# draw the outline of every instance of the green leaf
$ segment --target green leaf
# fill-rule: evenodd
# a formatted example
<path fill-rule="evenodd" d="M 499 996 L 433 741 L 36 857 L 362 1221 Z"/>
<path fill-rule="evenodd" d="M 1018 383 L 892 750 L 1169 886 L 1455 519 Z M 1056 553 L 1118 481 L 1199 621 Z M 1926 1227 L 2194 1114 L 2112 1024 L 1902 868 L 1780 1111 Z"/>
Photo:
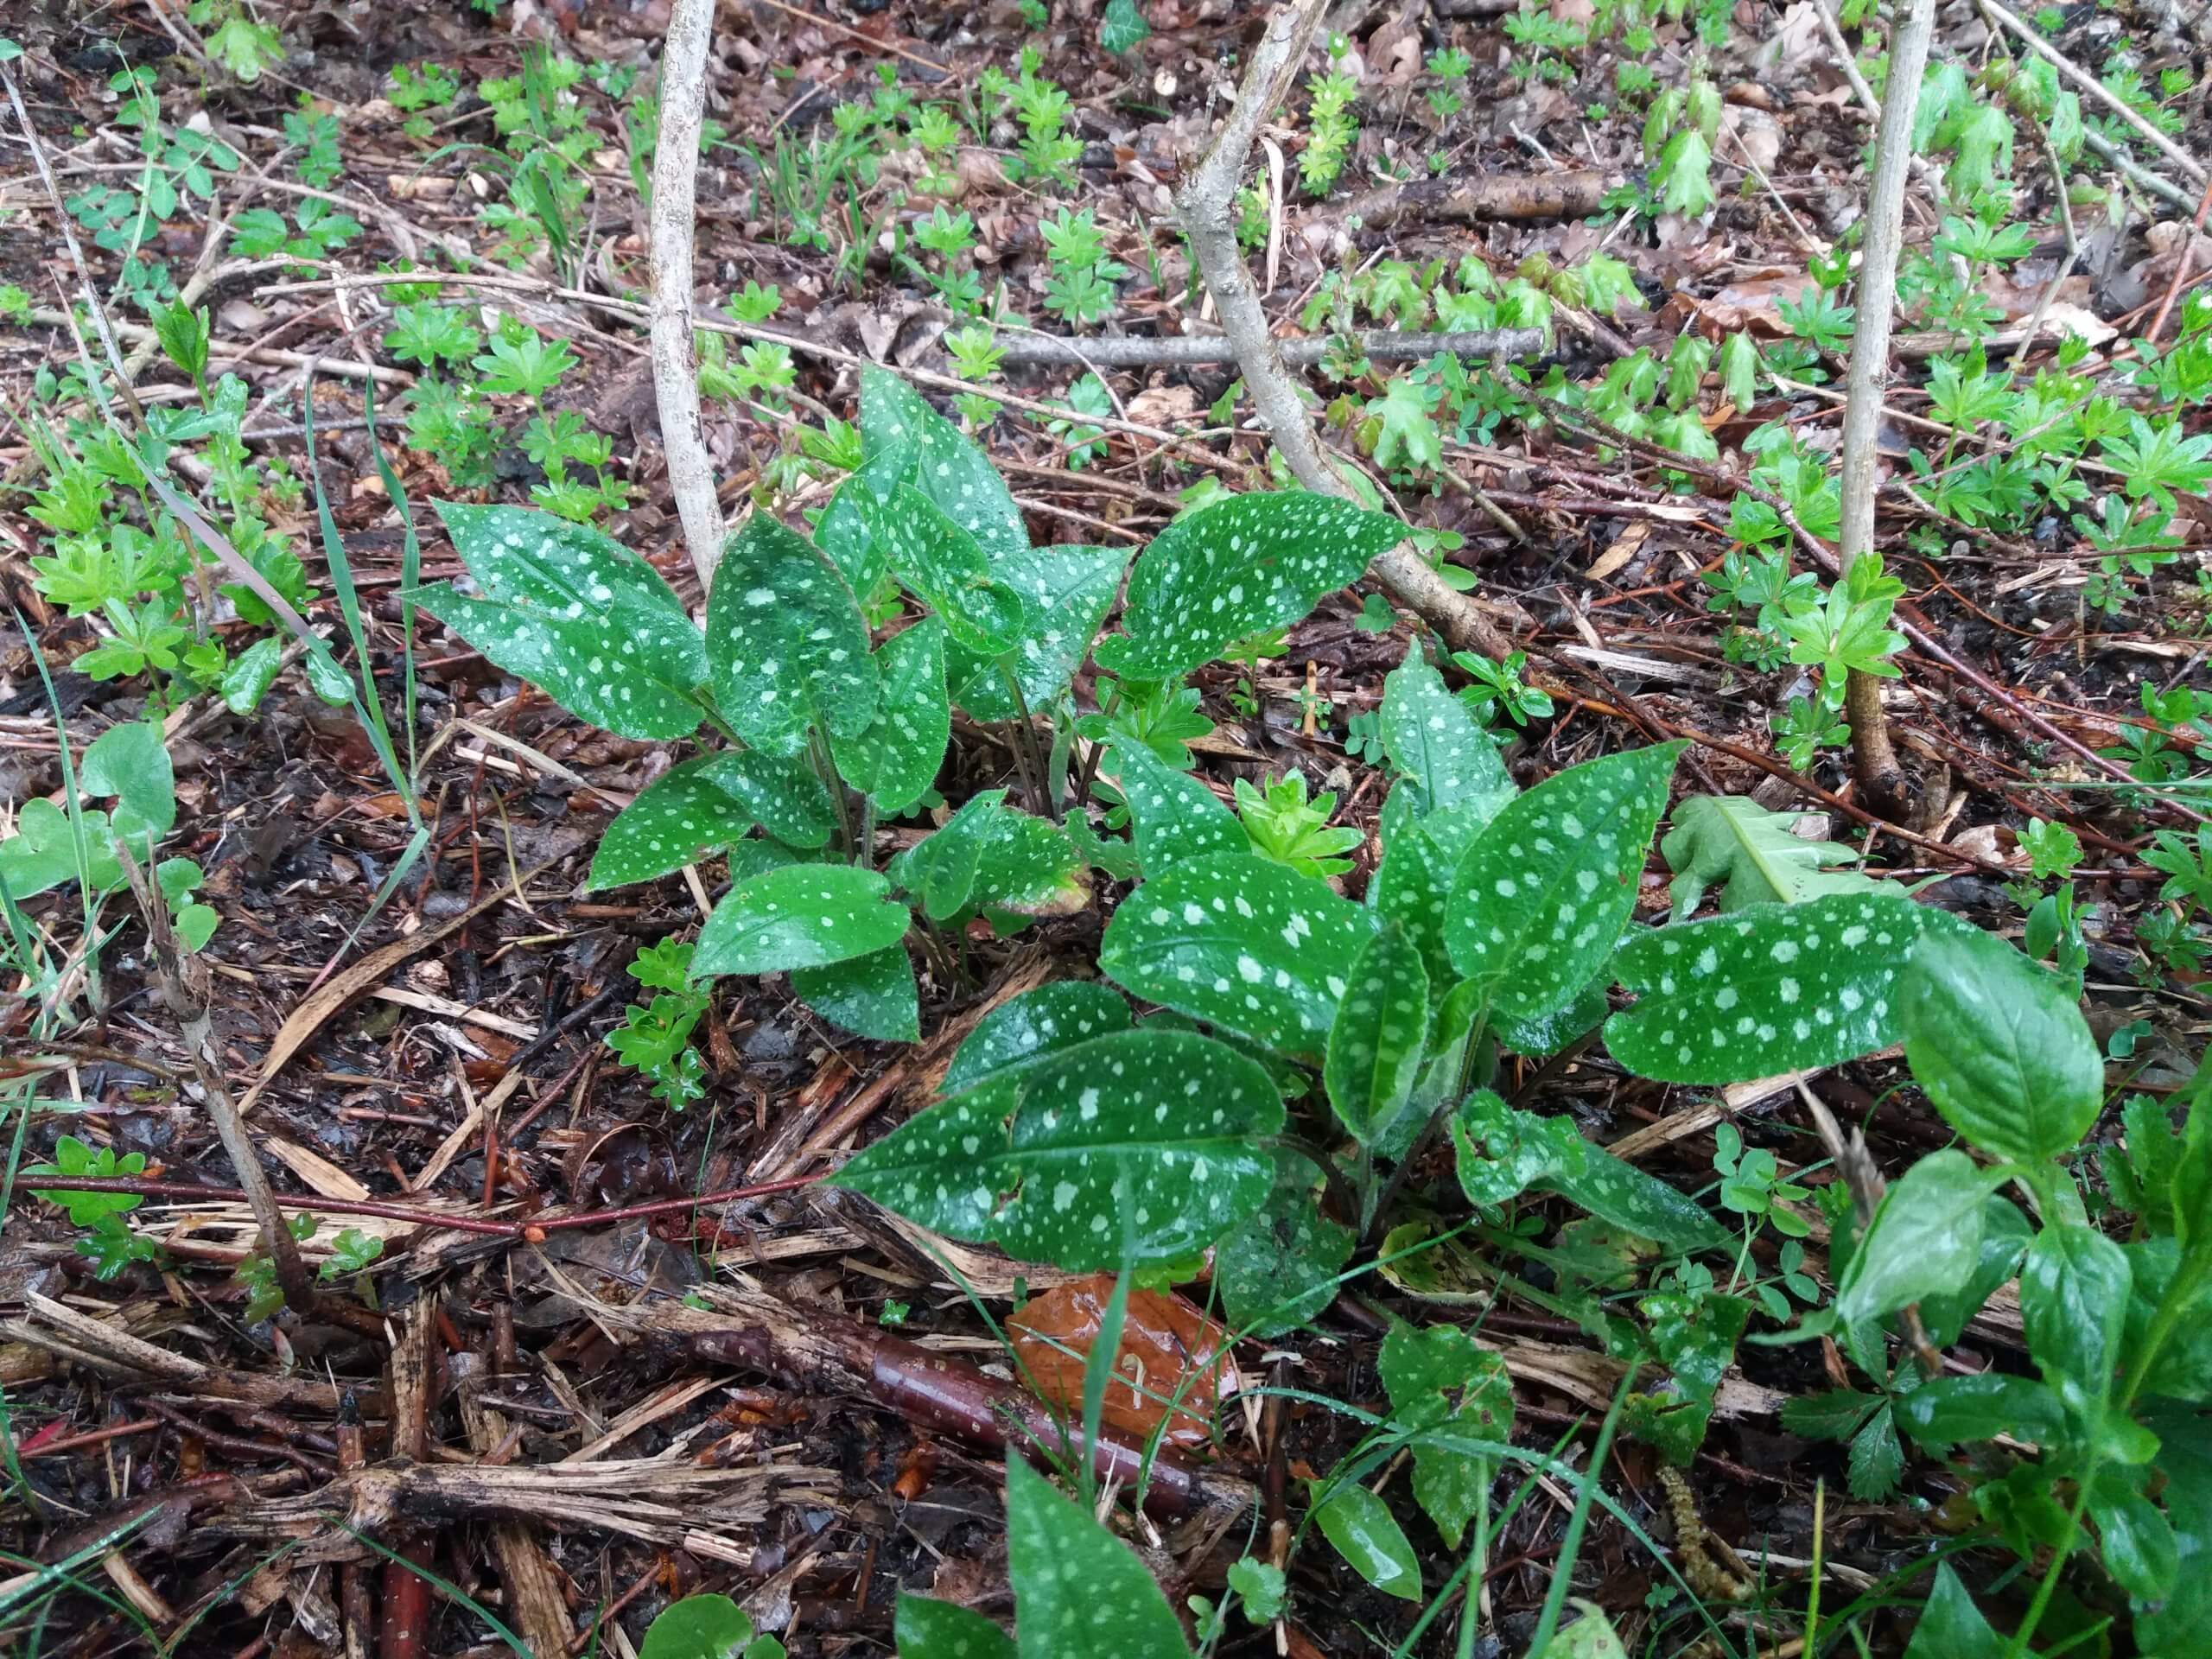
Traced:
<path fill-rule="evenodd" d="M 949 1602 L 914 1595 L 902 1591 L 898 1597 L 894 1624 L 894 1643 L 898 1659 L 1018 1659 L 1014 1639 L 979 1613 Z"/>
<path fill-rule="evenodd" d="M 1898 1011 L 1908 1061 L 1916 1081 L 1947 1122 L 1980 1149 L 1997 1158 L 2040 1164 L 2075 1147 L 2101 1110 L 2104 1077 L 2101 1055 L 2070 990 L 2001 938 L 1976 930 L 1930 935 L 1916 944 L 1898 990 Z"/>
<path fill-rule="evenodd" d="M 834 1179 L 929 1229 L 957 1237 L 996 1243 L 1020 1261 L 1049 1262 L 1076 1271 L 1182 1257 L 1209 1246 L 1264 1202 L 1273 1180 L 1273 1159 L 1253 1139 L 1279 1131 L 1284 1114 L 1275 1089 L 1260 1065 L 1224 1046 L 1192 1033 L 1148 1029 L 1110 1034 L 1061 1050 L 1018 1074 L 1001 1077 L 927 1110 L 848 1162 Z"/>
<path fill-rule="evenodd" d="M 1225 1575 L 1227 1586 L 1242 1599 L 1249 1622 L 1261 1624 L 1279 1617 L 1287 1601 L 1286 1574 L 1278 1567 L 1248 1556 L 1230 1565 Z"/>
<path fill-rule="evenodd" d="M 1264 1339 L 1300 1329 L 1329 1306 L 1337 1294 L 1337 1278 L 1350 1259 L 1357 1237 L 1351 1229 L 1323 1215 L 1318 1198 L 1322 1178 L 1305 1156 L 1281 1149 L 1275 1154 L 1274 1183 L 1263 1206 L 1222 1241 L 1215 1254 L 1215 1278 L 1230 1326 L 1240 1332 Z"/>
<path fill-rule="evenodd" d="M 95 1147 L 77 1137 L 65 1134 L 57 1139 L 54 1161 L 29 1166 L 22 1172 L 26 1177 L 73 1176 L 104 1179 L 138 1175 L 143 1172 L 148 1160 L 143 1153 L 117 1154 L 111 1147 Z M 33 1188 L 33 1196 L 63 1207 L 73 1226 L 86 1228 L 137 1209 L 143 1200 L 137 1195 L 77 1190 Z"/>
<path fill-rule="evenodd" d="M 1434 391 L 1427 391 L 1410 376 L 1401 374 L 1386 380 L 1383 397 L 1367 401 L 1363 415 L 1376 423 L 1373 454 L 1376 465 L 1382 468 L 1418 467 L 1440 468 L 1443 463 L 1442 437 L 1431 409 Z"/>
<path fill-rule="evenodd" d="M 1088 981 L 1066 981 L 1044 985 L 1006 1002 L 984 1017 L 956 1052 L 938 1090 L 945 1097 L 957 1095 L 988 1081 L 1028 1069 L 1066 1048 L 1132 1027 L 1127 1001 L 1108 986 Z"/>
<path fill-rule="evenodd" d="M 1415 640 L 1401 666 L 1386 676 L 1378 726 L 1389 760 L 1408 781 L 1419 786 L 1421 815 L 1452 809 L 1471 809 L 1471 821 L 1485 824 L 1518 792 L 1492 741 L 1461 700 L 1451 693 Z"/>
<path fill-rule="evenodd" d="M 115 798 L 118 804 L 109 817 L 109 832 L 129 843 L 142 861 L 149 842 L 157 842 L 174 827 L 176 815 L 173 767 L 159 728 L 143 721 L 111 726 L 84 751 L 77 772 L 80 789 L 86 798 Z"/>
<path fill-rule="evenodd" d="M 1440 846 L 1427 826 L 1408 821 L 1389 831 L 1383 854 L 1369 888 L 1368 904 L 1382 918 L 1400 927 L 1416 950 L 1424 966 L 1429 993 L 1440 998 L 1459 982 L 1446 945 L 1445 917 L 1459 861 Z"/>
<path fill-rule="evenodd" d="M 2056 1398 L 2042 1384 L 2024 1376 L 1988 1372 L 1969 1376 L 1948 1376 L 1931 1380 L 1895 1400 L 1894 1414 L 1897 1425 L 1916 1442 L 1939 1453 L 1955 1444 L 1980 1442 L 2006 1433 L 2036 1443 L 2049 1443 L 2065 1433 L 2065 1414 Z"/>
<path fill-rule="evenodd" d="M 1101 971 L 1128 991 L 1198 1020 L 1214 1023 L 1286 1054 L 1319 1061 L 1344 990 L 1350 963 L 1380 926 L 1374 916 L 1336 894 L 1323 883 L 1244 854 L 1214 854 L 1181 863 L 1149 880 L 1122 901 L 1107 930 L 1098 955 Z"/>
<path fill-rule="evenodd" d="M 1118 55 L 1132 51 L 1151 35 L 1151 27 L 1134 0 L 1108 0 L 1100 23 L 1100 43 L 1105 51 Z"/>
<path fill-rule="evenodd" d="M 687 736 L 698 727 L 701 712 L 691 694 L 709 678 L 706 650 L 696 628 L 671 590 L 644 559 L 599 531 L 529 508 L 433 503 L 482 595 L 468 596 L 445 583 L 404 595 L 458 633 L 496 666 L 529 680 L 576 717 L 624 736 L 662 740 Z"/>
<path fill-rule="evenodd" d="M 1049 545 L 1010 551 L 993 560 L 990 575 L 1014 592 L 1022 607 L 1021 631 L 1011 648 L 1015 677 L 1029 709 L 1040 713 L 1051 708 L 1066 693 L 1117 592 L 1130 555 L 1125 547 Z M 986 657 L 955 643 L 947 647 L 947 676 L 954 700 L 976 720 L 1012 720 L 1020 715 L 995 657 Z"/>
<path fill-rule="evenodd" d="M 1007 1535 L 1009 1574 L 1015 1592 L 1017 1646 L 1020 1659 L 1186 1659 L 1189 1651 L 1179 1620 L 1146 1567 L 1095 1519 L 1088 1509 L 1063 1496 L 1017 1456 L 1007 1464 Z"/>
<path fill-rule="evenodd" d="M 880 690 L 866 627 L 851 591 L 832 563 L 809 542 L 757 508 L 726 543 L 714 578 L 707 611 L 707 650 L 716 705 L 747 745 L 786 760 L 805 753 L 809 728 L 818 723 L 831 738 L 855 739 L 868 729 Z"/>
<path fill-rule="evenodd" d="M 1984 1198 L 2005 1179 L 1981 1169 L 1962 1151 L 1948 1149 L 1923 1157 L 1890 1186 L 1838 1282 L 1835 1306 L 1838 1317 L 1853 1325 L 1872 1321 L 1965 1282 L 1979 1263 Z"/>
<path fill-rule="evenodd" d="M 1727 1247 L 1731 1236 L 1690 1198 L 1666 1182 L 1583 1140 L 1571 1120 L 1516 1110 L 1490 1090 L 1478 1090 L 1468 1097 L 1451 1122 L 1459 1179 L 1470 1200 L 1479 1205 L 1497 1205 L 1529 1188 L 1556 1192 L 1600 1219 L 1682 1253 Z"/>
<path fill-rule="evenodd" d="M 1409 1431 L 1435 1431 L 1504 1443 L 1510 1439 L 1514 1417 L 1512 1383 L 1500 1356 L 1481 1347 L 1459 1326 L 1446 1325 L 1420 1330 L 1399 1322 L 1384 1336 L 1377 1367 L 1399 1427 Z M 1456 1549 L 1495 1471 L 1495 1460 L 1416 1438 L 1412 1442 L 1414 1496 L 1451 1548 Z"/>
<path fill-rule="evenodd" d="M 1294 492 L 1234 496 L 1176 519 L 1141 553 L 1131 578 L 1122 621 L 1123 632 L 1100 642 L 1094 655 L 1101 666 L 1117 675 L 1157 680 L 1179 676 L 1211 660 L 1236 639 L 1301 620 L 1324 595 L 1356 579 L 1374 558 L 1402 539 L 1405 530 L 1397 521 L 1332 497 Z"/>
<path fill-rule="evenodd" d="M 671 873 L 741 838 L 754 824 L 753 814 L 715 781 L 723 757 L 716 753 L 683 762 L 647 786 L 608 826 L 594 853 L 586 889 L 598 891 L 658 878 Z"/>
<path fill-rule="evenodd" d="M 1875 887 L 1870 879 L 1857 874 L 1835 874 L 1825 867 L 1858 861 L 1858 853 L 1833 842 L 1808 841 L 1795 834 L 1792 827 L 1808 815 L 1797 811 L 1771 812 L 1748 797 L 1694 796 L 1681 802 L 1673 811 L 1670 831 L 1661 841 L 1661 855 L 1676 875 L 1669 890 L 1675 921 L 1687 920 L 1713 883 L 1724 880 L 1718 907 L 1726 914 L 1763 902 L 1795 903 L 1827 893 L 1868 892 Z"/>
<path fill-rule="evenodd" d="M 856 737 L 830 739 L 837 770 L 850 785 L 874 798 L 880 813 L 893 817 L 911 809 L 928 792 L 944 759 L 950 734 L 950 709 L 946 690 L 945 629 L 941 620 L 927 617 L 886 643 L 874 655 L 880 689 L 878 705 L 869 727 Z"/>
<path fill-rule="evenodd" d="M 1000 476 L 981 451 L 894 374 L 872 366 L 862 368 L 860 426 L 869 461 L 906 449 L 913 454 L 913 482 L 944 514 L 977 542 L 994 567 L 1029 547 L 1021 514 Z"/>
<path fill-rule="evenodd" d="M 931 921 L 944 923 L 976 909 L 1007 918 L 1067 913 L 1088 900 L 1079 857 L 1065 834 L 1043 820 L 1003 805 L 1003 789 L 976 795 L 937 831 L 893 859 L 888 871 L 893 883 L 920 900 L 923 912 Z"/>
<path fill-rule="evenodd" d="M 836 825 L 835 801 L 819 775 L 805 762 L 755 751 L 728 751 L 716 754 L 708 773 L 714 784 L 757 818 L 770 836 L 794 849 L 809 851 L 824 846 Z"/>
<path fill-rule="evenodd" d="M 865 472 L 851 475 L 842 483 L 813 528 L 815 543 L 830 559 L 856 596 L 872 594 L 887 570 L 888 548 L 873 533 L 871 504 L 880 496 Z"/>
<path fill-rule="evenodd" d="M 1423 1586 L 1419 1564 L 1412 1547 L 1383 1500 L 1354 1480 L 1342 1482 L 1313 1508 L 1313 1519 L 1344 1560 L 1374 1588 L 1395 1599 L 1420 1602 Z M 1321 1482 L 1313 1483 L 1317 1499 L 1322 1490 Z"/>
<path fill-rule="evenodd" d="M 2103 1564 L 2120 1586 L 2140 1603 L 2163 1602 L 2174 1590 L 2180 1570 L 2179 1541 L 2166 1516 L 2135 1484 L 2142 1477 L 2136 1471 L 2107 1466 L 2098 1472 L 2088 1510 L 2099 1534 Z"/>
<path fill-rule="evenodd" d="M 2133 1286 L 2129 1259 L 2121 1247 L 2084 1222 L 2053 1221 L 2037 1234 L 2027 1250 L 2019 1272 L 2019 1306 L 2030 1351 L 2047 1381 L 2057 1389 L 2063 1380 L 2073 1382 L 2091 1401 L 2101 1402 L 2107 1395 L 2121 1351 L 2121 1338 Z"/>
<path fill-rule="evenodd" d="M 911 918 L 905 906 L 887 900 L 891 883 L 880 874 L 849 866 L 798 864 L 772 869 L 739 882 L 717 905 L 700 932 L 691 965 L 695 977 L 784 971 L 849 960 L 893 946 L 902 938 Z"/>
<path fill-rule="evenodd" d="M 1980 1251 L 1975 1270 L 1958 1290 L 1921 1299 L 1920 1316 L 1931 1342 L 1940 1350 L 1955 1342 L 1996 1289 L 2015 1278 L 2034 1230 L 2018 1205 L 2000 1195 L 1992 1194 L 1983 1205 Z M 1831 1269 L 1839 1271 L 1844 1263 L 1836 1251 L 1831 1250 Z"/>
<path fill-rule="evenodd" d="M 639 1659 L 748 1659 L 747 1651 L 755 1638 L 751 1618 L 728 1597 L 715 1592 L 686 1596 L 666 1607 L 652 1623 L 639 1649 Z"/>
<path fill-rule="evenodd" d="M 1924 933 L 1971 931 L 1971 925 L 1894 893 L 1839 894 L 1640 932 L 1615 954 L 1612 971 L 1639 1001 L 1606 1022 L 1605 1040 L 1615 1059 L 1637 1075 L 1665 1082 L 1712 1084 L 1763 1078 L 1793 1070 L 1838 1065 L 1899 1039 L 1898 987 L 1910 950 Z"/>
<path fill-rule="evenodd" d="M 1626 1650 L 1608 1617 L 1597 1604 L 1580 1598 L 1570 1598 L 1570 1603 L 1579 1615 L 1574 1623 L 1558 1631 L 1546 1644 L 1541 1655 L 1531 1655 L 1529 1659 L 1627 1659 Z"/>
<path fill-rule="evenodd" d="M 1606 992 L 1611 975 L 1601 969 L 1563 1008 L 1530 1019 L 1494 1012 L 1491 1028 L 1502 1046 L 1522 1056 L 1554 1055 L 1597 1028 L 1608 1017 L 1611 1004 Z"/>
<path fill-rule="evenodd" d="M 982 546 L 912 485 L 901 485 L 887 502 L 874 503 L 863 496 L 861 505 L 872 534 L 887 550 L 890 570 L 901 584 L 931 609 L 945 623 L 951 643 L 992 661 L 1017 646 L 1022 639 L 1026 613 L 1020 595 L 994 575 Z"/>
<path fill-rule="evenodd" d="M 1936 1567 L 1935 1588 L 1919 1617 L 1905 1654 L 1905 1659 L 1999 1659 L 2006 1645 L 1980 1612 L 1948 1561 Z"/>
<path fill-rule="evenodd" d="M 1142 741 L 1118 735 L 1110 745 L 1116 779 L 1128 808 L 1141 869 L 1159 874 L 1182 861 L 1217 852 L 1248 853 L 1249 845 L 1243 828 L 1230 810 L 1198 779 L 1166 766 Z"/>
<path fill-rule="evenodd" d="M 1719 360 L 1725 397 L 1739 415 L 1748 411 L 1756 401 L 1756 376 L 1758 365 L 1758 351 L 1748 333 L 1739 329 L 1728 336 L 1720 347 Z"/>
<path fill-rule="evenodd" d="M 273 634 L 257 640 L 232 660 L 221 677 L 219 691 L 226 707 L 235 715 L 245 716 L 255 713 L 282 667 L 283 640 Z"/>
<path fill-rule="evenodd" d="M 1423 1058 L 1429 1015 L 1429 985 L 1418 948 L 1400 927 L 1387 924 L 1353 956 L 1346 977 L 1348 988 L 1328 1033 L 1324 1075 L 1326 1091 L 1340 1122 L 1363 1145 L 1372 1145 L 1379 1134 L 1396 1120 L 1409 1098 Z"/>
<path fill-rule="evenodd" d="M 40 797 L 25 801 L 17 812 L 17 833 L 0 842 L 0 875 L 11 899 L 20 902 L 68 880 L 81 880 L 90 893 L 96 894 L 121 885 L 124 877 L 113 849 L 105 812 L 83 811 L 84 867 L 80 872 L 75 835 L 69 816 L 59 806 Z"/>
<path fill-rule="evenodd" d="M 902 943 L 831 963 L 795 969 L 791 980 L 792 991 L 815 1012 L 842 1028 L 876 1040 L 912 1042 L 919 1040 L 918 988 L 912 964 Z"/>
<path fill-rule="evenodd" d="M 1567 1006 L 1605 963 L 1631 912 L 1652 830 L 1666 804 L 1669 779 L 1684 743 L 1675 741 L 1602 758 L 1570 769 L 1506 804 L 1478 837 L 1458 873 L 1445 926 L 1452 963 L 1462 976 L 1482 986 L 1495 1008 L 1515 1019 L 1534 1019 Z"/>

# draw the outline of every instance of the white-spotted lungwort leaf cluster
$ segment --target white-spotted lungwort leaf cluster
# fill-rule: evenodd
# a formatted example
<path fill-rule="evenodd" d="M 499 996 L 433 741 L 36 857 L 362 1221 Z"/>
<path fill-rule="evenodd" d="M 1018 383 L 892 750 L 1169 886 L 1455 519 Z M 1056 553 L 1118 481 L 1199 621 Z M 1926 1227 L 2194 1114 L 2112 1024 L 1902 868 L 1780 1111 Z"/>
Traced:
<path fill-rule="evenodd" d="M 1296 622 L 1399 536 L 1395 521 L 1310 494 L 1245 495 L 1186 513 L 1137 557 L 1116 632 L 1101 639 L 1126 562 L 1111 548 L 1031 546 L 1017 505 L 982 454 L 893 376 L 863 374 L 861 459 L 805 537 L 757 512 L 726 547 L 698 627 L 647 562 L 590 530 L 513 508 L 443 510 L 475 589 L 425 588 L 416 602 L 581 717 L 636 739 L 715 741 L 672 767 L 613 821 L 592 864 L 594 887 L 638 883 L 719 856 L 729 883 L 686 955 L 673 946 L 639 976 L 664 993 L 628 1045 L 677 1104 L 701 1087 L 683 1045 L 718 976 L 779 975 L 825 1020 L 884 1041 L 921 1037 L 915 950 L 939 973 L 969 936 L 1106 908 L 1095 968 L 995 1006 L 951 1056 L 934 1103 L 849 1159 L 832 1179 L 931 1231 L 1054 1267 L 1207 1277 L 1233 1328 L 1269 1336 L 1314 1318 L 1350 1274 L 1376 1268 L 1413 1297 L 1466 1300 L 1466 1283 L 1530 1246 L 1515 1210 L 1551 1198 L 1578 1216 L 1548 1256 L 1549 1305 L 1631 1365 L 1624 1425 L 1676 1462 L 1695 1452 L 1736 1345 L 1755 1317 L 1834 1340 L 1866 1377 L 1793 1426 L 1853 1440 L 1853 1473 L 1876 1497 L 1902 1433 L 1932 1447 L 2008 1434 L 2043 1448 L 2039 1489 L 2069 1483 L 2145 1631 L 2177 1605 L 2177 1503 L 2212 1502 L 2212 1460 L 2157 1476 L 2152 1458 L 2212 1391 L 2202 1305 L 2212 1290 L 2212 1109 L 2177 1135 L 2163 1106 L 2131 1106 L 2126 1158 L 2107 1173 L 2139 1217 L 2127 1243 L 2091 1224 L 2064 1157 L 2103 1108 L 2102 1067 L 2070 981 L 1952 915 L 1843 866 L 1852 857 L 1746 800 L 1672 798 L 1679 742 L 1589 759 L 1523 788 L 1419 643 L 1386 680 L 1375 727 L 1392 777 L 1363 895 L 1299 868 L 1186 770 L 1187 750 L 1129 710 L 1174 709 L 1181 677 L 1250 636 Z M 1905 1171 L 1868 1217 L 1828 1205 L 1834 1304 L 1806 1315 L 1820 1288 L 1797 1269 L 1807 1192 L 1725 1128 L 1715 1209 L 1587 1141 L 1572 1119 L 1502 1091 L 1501 1057 L 1590 1053 L 1644 1078 L 1706 1088 L 1834 1065 L 1900 1044 L 1918 1082 L 1964 1141 Z M 1449 1539 L 1465 1529 L 1510 1421 L 1511 1396 L 1491 1357 L 1454 1332 L 1402 1327 L 1384 1344 L 1383 1380 L 1415 1446 L 1416 1497 Z M 1940 1345 L 2013 1277 L 2040 1377 L 1924 1376 L 1901 1321 Z M 1395 1520 L 1354 1478 L 1316 1485 L 1314 1522 L 1380 1588 L 1417 1596 L 1420 1570 Z M 938 794 L 955 712 L 1007 727 L 1025 810 L 1000 786 L 950 803 Z M 1000 1651 L 995 1628 L 917 1602 L 899 1619 L 916 1651 Z M 1015 1464 L 1016 1552 L 1050 1548 L 1062 1519 Z M 2022 1493 L 1990 1497 L 2024 1554 L 2052 1544 Z M 1128 1651 L 1182 1650 L 1147 1601 Z M 1075 681 L 1094 654 L 1111 702 L 1078 717 Z M 1745 1269 L 1767 1224 L 1788 1240 L 1773 1281 Z M 1093 777 L 1111 788 L 1121 841 L 1084 810 Z M 1675 877 L 1665 898 L 1647 872 L 1656 845 Z M 878 858 L 879 829 L 905 817 L 895 856 Z M 1071 801 L 1078 732 L 1092 744 Z M 1647 1288 L 1618 1295 L 1625 1262 Z M 1420 1185 L 1446 1166 L 1458 1192 Z"/>

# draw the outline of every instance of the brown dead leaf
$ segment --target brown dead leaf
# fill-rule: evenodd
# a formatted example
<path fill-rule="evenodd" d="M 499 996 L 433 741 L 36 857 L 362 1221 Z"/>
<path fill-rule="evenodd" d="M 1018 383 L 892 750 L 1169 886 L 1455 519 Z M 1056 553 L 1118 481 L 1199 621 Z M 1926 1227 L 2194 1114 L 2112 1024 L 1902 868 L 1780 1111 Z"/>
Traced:
<path fill-rule="evenodd" d="M 1173 429 L 1177 423 L 1195 420 L 1200 407 L 1197 392 L 1187 385 L 1147 387 L 1128 400 L 1128 419 L 1137 423 Z"/>
<path fill-rule="evenodd" d="M 1129 1294 L 1113 1382 L 1105 1391 L 1102 1421 L 1138 1437 L 1149 1434 L 1166 1418 L 1166 1441 L 1191 1449 L 1208 1443 L 1210 1425 L 1219 1398 L 1234 1389 L 1234 1371 L 1225 1370 L 1229 1334 L 1187 1300 L 1173 1294 L 1138 1289 Z M 1054 1289 L 1033 1300 L 1008 1320 L 1017 1356 L 1039 1396 L 1074 1415 L 1082 1413 L 1086 1367 L 1116 1280 L 1102 1272 Z M 1168 1401 L 1180 1400 L 1170 1418 Z"/>

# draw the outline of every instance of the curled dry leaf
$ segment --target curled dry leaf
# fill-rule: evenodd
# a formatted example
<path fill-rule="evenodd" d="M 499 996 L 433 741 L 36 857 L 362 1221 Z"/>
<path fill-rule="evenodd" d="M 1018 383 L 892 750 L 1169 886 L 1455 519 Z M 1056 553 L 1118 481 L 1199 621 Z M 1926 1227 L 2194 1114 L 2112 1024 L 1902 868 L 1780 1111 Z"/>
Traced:
<path fill-rule="evenodd" d="M 1237 1382 L 1226 1331 L 1180 1295 L 1140 1289 L 1129 1294 L 1113 1381 L 1104 1393 L 1103 1424 L 1135 1436 L 1148 1436 L 1166 1419 L 1166 1443 L 1187 1449 L 1205 1445 L 1217 1402 L 1236 1390 Z M 1059 1287 L 1033 1300 L 1009 1319 L 1016 1355 L 1032 1386 L 1044 1399 L 1079 1421 L 1083 1412 L 1085 1373 L 1115 1283 L 1115 1275 L 1103 1272 Z"/>

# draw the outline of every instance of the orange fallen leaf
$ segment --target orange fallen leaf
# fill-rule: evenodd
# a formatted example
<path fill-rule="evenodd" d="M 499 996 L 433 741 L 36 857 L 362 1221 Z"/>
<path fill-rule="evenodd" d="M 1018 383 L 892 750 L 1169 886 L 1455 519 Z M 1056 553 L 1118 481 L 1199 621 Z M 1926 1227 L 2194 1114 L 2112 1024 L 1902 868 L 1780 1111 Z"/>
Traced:
<path fill-rule="evenodd" d="M 1105 1425 L 1137 1436 L 1147 1436 L 1166 1419 L 1166 1443 L 1186 1449 L 1205 1445 L 1217 1404 L 1236 1386 L 1234 1370 L 1227 1357 L 1228 1332 L 1180 1295 L 1134 1289 L 1129 1296 L 1112 1381 L 1106 1389 L 1101 1418 Z M 1082 1412 L 1085 1372 L 1115 1282 L 1113 1275 L 1102 1273 L 1052 1289 L 1033 1300 L 1008 1321 L 1018 1358 L 1039 1395 L 1078 1420 Z"/>

